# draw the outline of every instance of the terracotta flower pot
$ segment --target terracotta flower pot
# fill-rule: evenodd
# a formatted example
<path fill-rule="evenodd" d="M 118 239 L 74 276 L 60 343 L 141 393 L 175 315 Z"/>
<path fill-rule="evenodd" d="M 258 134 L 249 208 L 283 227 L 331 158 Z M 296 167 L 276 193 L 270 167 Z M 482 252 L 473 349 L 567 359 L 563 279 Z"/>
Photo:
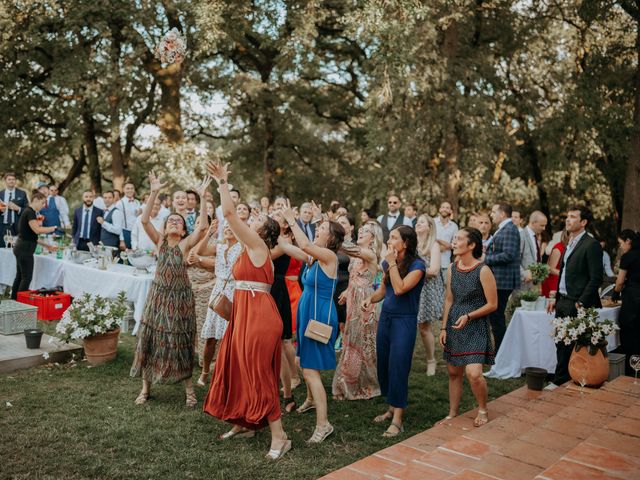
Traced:
<path fill-rule="evenodd" d="M 593 387 L 599 387 L 608 379 L 609 371 L 609 363 L 606 351 L 606 343 L 595 346 L 587 346 L 576 344 L 569 361 L 569 372 L 571 377 L 577 385 L 584 381 L 586 386 Z"/>
<path fill-rule="evenodd" d="M 93 335 L 84 339 L 84 351 L 87 358 L 88 362 L 94 365 L 105 363 L 110 361 L 116 358 L 120 329 L 116 328 L 115 330 L 102 334 Z"/>

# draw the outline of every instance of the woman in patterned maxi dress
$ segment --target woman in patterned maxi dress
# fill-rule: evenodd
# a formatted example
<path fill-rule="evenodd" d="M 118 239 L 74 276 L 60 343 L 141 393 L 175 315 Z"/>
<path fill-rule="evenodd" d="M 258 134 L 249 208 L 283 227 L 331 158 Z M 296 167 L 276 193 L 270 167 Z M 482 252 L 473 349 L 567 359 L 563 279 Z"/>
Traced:
<path fill-rule="evenodd" d="M 146 303 L 139 331 L 133 364 L 130 373 L 131 377 L 143 377 L 143 388 L 134 403 L 143 404 L 148 400 L 151 384 L 185 382 L 186 398 L 186 406 L 193 407 L 197 402 L 191 379 L 194 362 L 194 342 L 196 338 L 195 309 L 195 302 L 185 263 L 185 253 L 195 246 L 202 238 L 208 227 L 204 193 L 211 180 L 208 178 L 203 181 L 198 190 L 201 199 L 200 227 L 187 237 L 185 219 L 178 214 L 172 214 L 167 217 L 163 237 L 159 234 L 150 222 L 150 213 L 158 193 L 165 185 L 151 171 L 149 175 L 151 194 L 142 215 L 142 224 L 148 236 L 158 247 L 158 261 L 155 276 Z"/>
<path fill-rule="evenodd" d="M 332 393 L 336 399 L 345 400 L 369 399 L 380 395 L 380 387 L 377 379 L 376 358 L 376 336 L 379 314 L 374 304 L 365 310 L 361 308 L 363 301 L 373 293 L 373 283 L 378 267 L 383 240 L 382 229 L 376 221 L 369 221 L 358 230 L 357 244 L 343 244 L 343 250 L 354 259 L 350 267 L 350 279 L 348 288 L 338 300 L 346 304 L 346 321 L 343 337 L 342 351 L 333 380 Z"/>
<path fill-rule="evenodd" d="M 450 405 L 449 412 L 443 423 L 459 414 L 458 413 L 462 391 L 463 373 L 467 377 L 479 407 L 477 416 L 473 422 L 474 426 L 481 426 L 488 422 L 487 401 L 488 394 L 486 381 L 483 375 L 483 365 L 494 363 L 495 352 L 492 344 L 490 326 L 488 315 L 497 309 L 497 292 L 495 279 L 489 267 L 480 261 L 482 254 L 482 234 L 476 228 L 466 227 L 456 233 L 452 242 L 452 250 L 458 261 L 449 266 L 446 284 L 446 292 L 443 316 L 443 323 L 439 339 L 444 351 L 444 358 L 448 363 Z"/>
<path fill-rule="evenodd" d="M 243 251 L 233 267 L 235 286 L 231 317 L 220 347 L 211 384 L 204 405 L 206 413 L 233 424 L 232 429 L 221 436 L 222 440 L 255 435 L 255 430 L 268 425 L 271 432 L 271 446 L 266 458 L 277 460 L 290 450 L 291 443 L 283 429 L 278 389 L 283 325 L 274 300 L 269 292 L 274 279 L 274 271 L 270 256 L 270 250 L 276 244 L 280 230 L 278 223 L 264 214 L 257 215 L 249 225 L 240 219 L 232 201 L 227 180 L 228 174 L 227 165 L 209 161 L 207 168 L 218 184 L 224 218 L 243 247 Z"/>

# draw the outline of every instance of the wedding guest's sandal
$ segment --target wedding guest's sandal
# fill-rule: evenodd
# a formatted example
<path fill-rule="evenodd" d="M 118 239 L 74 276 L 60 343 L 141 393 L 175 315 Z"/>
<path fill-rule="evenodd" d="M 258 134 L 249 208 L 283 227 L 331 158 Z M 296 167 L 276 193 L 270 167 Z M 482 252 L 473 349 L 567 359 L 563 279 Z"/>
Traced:
<path fill-rule="evenodd" d="M 296 412 L 299 414 L 305 413 L 316 408 L 314 402 L 310 400 L 306 399 L 301 406 L 297 408 Z"/>
<path fill-rule="evenodd" d="M 142 405 L 146 403 L 148 401 L 149 397 L 149 392 L 147 392 L 141 391 L 137 398 L 135 400 L 135 404 L 138 405 Z"/>
<path fill-rule="evenodd" d="M 396 423 L 392 422 L 388 429 L 382 434 L 383 437 L 388 438 L 392 438 L 397 436 L 404 432 L 404 428 L 402 424 L 400 426 Z M 392 427 L 396 429 L 398 431 L 391 431 Z"/>
<path fill-rule="evenodd" d="M 330 424 L 328 424 L 323 427 L 320 426 L 316 426 L 312 435 L 306 442 L 311 444 L 323 442 L 326 438 L 334 432 L 334 427 Z"/>
<path fill-rule="evenodd" d="M 248 438 L 252 438 L 256 436 L 256 431 L 243 428 L 239 430 L 231 430 L 223 434 L 218 437 L 222 440 L 229 440 L 234 438 L 237 439 Z"/>
<path fill-rule="evenodd" d="M 388 411 L 383 414 L 376 416 L 373 420 L 374 423 L 382 423 L 388 420 L 392 420 L 393 418 L 393 412 L 392 412 L 388 410 Z"/>
<path fill-rule="evenodd" d="M 293 394 L 291 397 L 283 399 L 284 409 L 285 413 L 292 413 L 297 408 L 297 404 L 295 401 L 295 397 L 294 399 Z"/>
<path fill-rule="evenodd" d="M 427 376 L 434 376 L 436 372 L 437 361 L 435 359 L 433 360 L 428 360 L 427 363 Z"/>
<path fill-rule="evenodd" d="M 197 398 L 194 391 L 187 391 L 186 394 L 186 406 L 189 408 L 194 408 L 197 403 Z"/>
<path fill-rule="evenodd" d="M 443 425 L 448 424 L 448 422 L 454 418 L 454 416 L 448 415 L 446 417 L 438 422 L 437 421 L 437 425 Z"/>
<path fill-rule="evenodd" d="M 473 424 L 475 427 L 479 427 L 486 424 L 489 421 L 488 416 L 488 411 L 484 410 L 478 410 L 478 414 L 474 420 Z"/>
<path fill-rule="evenodd" d="M 202 372 L 197 381 L 197 385 L 200 386 L 205 387 L 207 384 L 208 379 L 209 375 L 210 372 Z"/>
<path fill-rule="evenodd" d="M 270 449 L 268 453 L 266 454 L 266 458 L 274 461 L 281 458 L 290 450 L 292 445 L 291 440 L 286 439 L 280 449 Z"/>

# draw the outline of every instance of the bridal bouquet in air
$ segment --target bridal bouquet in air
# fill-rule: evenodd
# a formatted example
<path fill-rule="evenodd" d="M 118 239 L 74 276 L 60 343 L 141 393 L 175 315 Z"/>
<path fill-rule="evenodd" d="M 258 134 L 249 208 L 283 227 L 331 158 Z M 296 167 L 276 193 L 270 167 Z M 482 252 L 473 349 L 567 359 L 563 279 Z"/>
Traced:
<path fill-rule="evenodd" d="M 176 28 L 174 28 L 167 32 L 156 47 L 155 51 L 155 55 L 161 62 L 166 64 L 181 63 L 186 56 L 187 48 L 186 40 Z"/>
<path fill-rule="evenodd" d="M 128 311 L 128 305 L 126 299 L 126 293 L 122 290 L 115 299 L 108 299 L 101 296 L 87 293 L 74 299 L 71 305 L 64 313 L 56 328 L 56 332 L 62 340 L 68 343 L 74 340 L 81 339 L 115 330 Z"/>

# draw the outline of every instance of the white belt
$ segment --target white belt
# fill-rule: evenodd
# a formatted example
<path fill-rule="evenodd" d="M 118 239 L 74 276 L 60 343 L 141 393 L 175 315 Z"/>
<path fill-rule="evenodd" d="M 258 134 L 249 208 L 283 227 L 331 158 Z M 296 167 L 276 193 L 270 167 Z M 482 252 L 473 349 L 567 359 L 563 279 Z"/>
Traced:
<path fill-rule="evenodd" d="M 235 290 L 243 290 L 250 291 L 253 297 L 255 297 L 255 291 L 266 293 L 270 293 L 271 285 L 266 283 L 261 282 L 249 281 L 236 280 L 235 285 Z"/>

